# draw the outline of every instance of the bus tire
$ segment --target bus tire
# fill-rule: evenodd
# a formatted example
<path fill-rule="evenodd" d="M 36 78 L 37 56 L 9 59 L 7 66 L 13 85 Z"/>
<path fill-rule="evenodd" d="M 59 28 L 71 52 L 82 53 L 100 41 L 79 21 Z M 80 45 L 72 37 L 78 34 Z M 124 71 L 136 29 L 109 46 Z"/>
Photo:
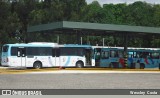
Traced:
<path fill-rule="evenodd" d="M 33 67 L 36 69 L 41 69 L 42 67 L 42 63 L 40 61 L 36 61 L 35 63 L 34 61 Z"/>
<path fill-rule="evenodd" d="M 140 65 L 140 69 L 144 69 L 145 68 L 145 64 L 141 63 Z"/>
<path fill-rule="evenodd" d="M 82 61 L 78 61 L 76 64 L 76 67 L 79 68 L 83 68 L 84 67 L 84 63 Z"/>

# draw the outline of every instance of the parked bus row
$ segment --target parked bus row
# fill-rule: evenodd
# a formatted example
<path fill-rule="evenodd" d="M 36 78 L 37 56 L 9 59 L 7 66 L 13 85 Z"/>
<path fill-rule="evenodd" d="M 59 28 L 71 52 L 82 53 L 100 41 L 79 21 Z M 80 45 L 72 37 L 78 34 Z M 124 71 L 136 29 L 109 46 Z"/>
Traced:
<path fill-rule="evenodd" d="M 124 54 L 124 49 L 121 47 L 109 47 L 111 48 L 105 47 L 97 47 L 93 49 L 95 50 L 94 51 L 96 66 L 104 67 L 121 68 L 126 68 L 124 67 L 133 68 L 143 68 L 141 69 L 148 68 L 159 68 L 160 66 L 160 49 L 152 48 L 128 48 L 127 53 L 127 66 L 125 65 Z"/>
<path fill-rule="evenodd" d="M 17 44 L 7 44 L 3 45 L 2 49 L 1 58 L 1 62 L 2 66 L 19 67 L 32 67 L 36 68 L 49 67 L 60 67 L 58 66 L 67 67 L 80 67 L 78 68 L 87 67 L 101 67 L 120 68 L 127 68 L 125 67 L 132 68 L 160 68 L 160 49 L 156 48 L 128 48 L 127 66 L 125 65 L 124 56 L 124 49 L 121 47 L 105 47 L 97 46 L 83 45 L 69 44 L 59 45 L 55 43 L 44 43 L 32 42 L 34 43 L 23 44 L 25 43 Z"/>

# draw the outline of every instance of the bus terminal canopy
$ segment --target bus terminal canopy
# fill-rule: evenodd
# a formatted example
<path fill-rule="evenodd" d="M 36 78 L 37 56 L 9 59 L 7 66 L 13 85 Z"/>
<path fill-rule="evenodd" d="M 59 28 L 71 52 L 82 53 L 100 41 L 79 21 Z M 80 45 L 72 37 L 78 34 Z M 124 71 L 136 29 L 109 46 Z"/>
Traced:
<path fill-rule="evenodd" d="M 28 33 L 37 32 L 41 32 L 54 33 L 54 34 L 58 33 L 67 34 L 68 32 L 77 35 L 77 42 L 78 44 L 82 44 L 82 42 L 80 40 L 82 35 L 94 35 L 103 36 L 111 34 L 112 35 L 116 34 L 117 35 L 123 37 L 124 54 L 124 58 L 125 66 L 127 66 L 127 52 L 128 42 L 130 39 L 130 37 L 136 37 L 134 36 L 142 37 L 143 39 L 147 37 L 152 38 L 153 35 L 154 37 L 159 39 L 160 33 L 160 28 L 152 27 L 136 26 L 122 25 L 108 24 L 92 23 L 78 22 L 62 21 L 60 22 L 51 23 L 47 24 L 44 24 L 33 26 L 28 27 L 27 31 Z M 104 41 L 103 42 L 104 44 Z"/>
<path fill-rule="evenodd" d="M 105 32 L 105 34 L 111 32 L 128 32 L 132 33 L 131 32 L 135 34 L 136 33 L 150 34 L 159 35 L 160 33 L 160 28 L 155 27 L 151 27 L 137 26 L 122 25 L 108 24 L 92 23 L 78 22 L 62 21 L 61 22 L 57 22 L 46 24 L 44 24 L 33 26 L 28 27 L 27 30 L 28 33 L 35 32 L 53 31 L 64 30 L 80 30 L 84 31 L 82 30 L 91 31 L 96 31 L 96 33 L 103 32 Z"/>

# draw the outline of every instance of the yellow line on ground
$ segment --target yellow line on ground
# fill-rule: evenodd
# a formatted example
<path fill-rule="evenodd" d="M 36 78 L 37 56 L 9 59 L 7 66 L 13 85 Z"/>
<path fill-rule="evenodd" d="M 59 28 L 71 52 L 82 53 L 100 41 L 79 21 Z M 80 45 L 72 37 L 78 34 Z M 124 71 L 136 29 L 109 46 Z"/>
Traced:
<path fill-rule="evenodd" d="M 130 71 L 135 72 L 133 71 L 137 72 L 135 71 L 140 71 L 144 72 L 145 71 L 160 72 L 160 70 L 158 69 L 122 69 L 108 68 L 66 68 L 62 69 L 56 68 L 50 68 L 36 69 L 18 69 L 6 68 L 2 68 L 4 69 L 0 69 L 0 74 L 19 74 L 31 72 L 46 72 L 51 71 L 66 70 L 73 70 L 77 71 L 75 70 L 90 71 Z"/>

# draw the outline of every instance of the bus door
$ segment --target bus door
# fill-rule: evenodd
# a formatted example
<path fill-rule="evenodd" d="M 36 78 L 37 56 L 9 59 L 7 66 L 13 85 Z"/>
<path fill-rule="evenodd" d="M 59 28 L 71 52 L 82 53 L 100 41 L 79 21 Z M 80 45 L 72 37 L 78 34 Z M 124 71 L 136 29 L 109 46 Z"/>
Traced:
<path fill-rule="evenodd" d="M 26 65 L 26 48 L 22 47 L 18 47 L 17 50 L 17 61 L 20 63 L 17 63 L 17 67 L 25 67 Z"/>
<path fill-rule="evenodd" d="M 92 63 L 92 49 L 85 49 L 85 55 L 86 61 L 86 65 L 91 65 Z"/>
<path fill-rule="evenodd" d="M 53 60 L 52 59 L 53 63 L 53 66 L 61 66 L 60 63 L 60 49 L 58 48 L 53 48 L 52 52 Z"/>
<path fill-rule="evenodd" d="M 99 67 L 100 66 L 100 62 L 101 52 L 101 48 L 95 48 L 94 51 L 95 64 L 96 67 Z"/>

